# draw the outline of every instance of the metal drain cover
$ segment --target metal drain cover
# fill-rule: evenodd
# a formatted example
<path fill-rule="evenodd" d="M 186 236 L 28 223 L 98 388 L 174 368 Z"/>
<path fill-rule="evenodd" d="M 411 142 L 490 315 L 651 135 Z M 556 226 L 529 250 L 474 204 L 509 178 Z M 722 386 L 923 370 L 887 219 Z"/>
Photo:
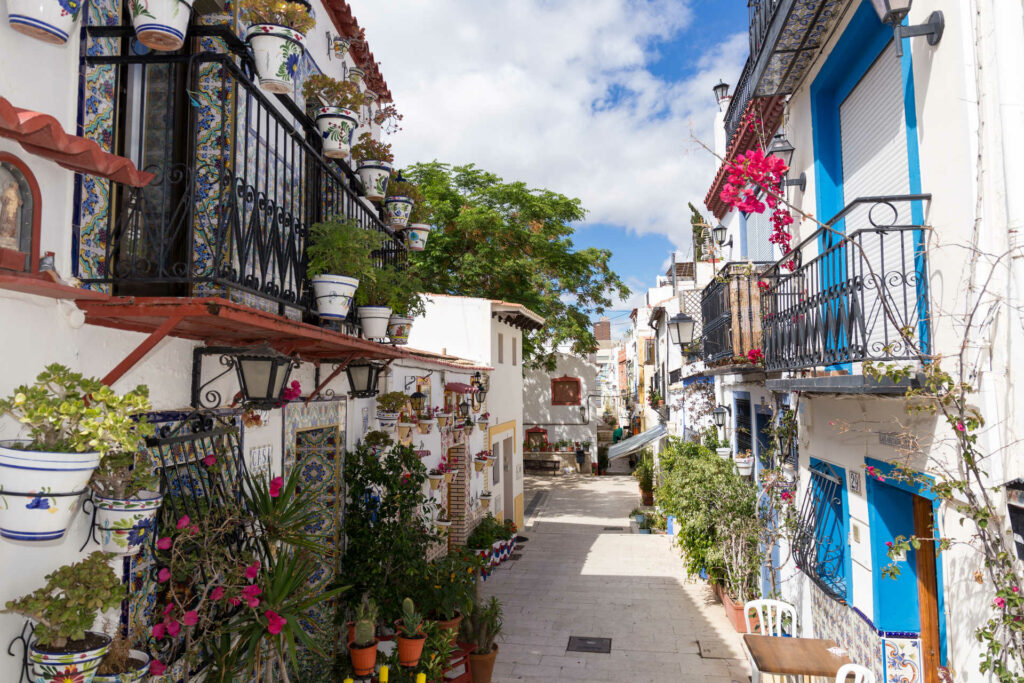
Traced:
<path fill-rule="evenodd" d="M 603 528 L 603 530 L 612 531 L 623 531 L 624 527 L 611 526 L 607 526 Z"/>
<path fill-rule="evenodd" d="M 612 639 L 610 638 L 570 636 L 566 652 L 610 653 Z"/>
<path fill-rule="evenodd" d="M 512 553 L 510 557 L 511 560 L 518 560 L 522 557 L 522 553 Z"/>
<path fill-rule="evenodd" d="M 516 540 L 517 543 L 524 543 L 529 541 L 528 537 L 520 536 L 522 535 L 517 535 Z"/>

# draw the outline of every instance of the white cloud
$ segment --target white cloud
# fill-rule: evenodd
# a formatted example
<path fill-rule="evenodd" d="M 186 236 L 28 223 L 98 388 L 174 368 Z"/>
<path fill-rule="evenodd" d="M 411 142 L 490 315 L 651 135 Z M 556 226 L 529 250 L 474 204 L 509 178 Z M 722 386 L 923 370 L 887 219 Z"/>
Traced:
<path fill-rule="evenodd" d="M 694 66 L 688 81 L 663 81 L 645 68 L 654 58 L 651 43 L 699 30 L 688 4 L 674 0 L 354 0 L 353 7 L 402 114 L 404 130 L 392 139 L 398 165 L 435 159 L 458 164 L 472 162 L 505 178 L 579 197 L 589 212 L 587 220 L 628 227 L 640 233 L 662 233 L 683 249 L 689 244 L 687 201 L 701 201 L 714 173 L 714 159 L 690 141 L 691 130 L 710 143 L 715 104 L 710 89 L 720 76 L 738 73 L 746 50 L 746 34 L 733 35 Z"/>

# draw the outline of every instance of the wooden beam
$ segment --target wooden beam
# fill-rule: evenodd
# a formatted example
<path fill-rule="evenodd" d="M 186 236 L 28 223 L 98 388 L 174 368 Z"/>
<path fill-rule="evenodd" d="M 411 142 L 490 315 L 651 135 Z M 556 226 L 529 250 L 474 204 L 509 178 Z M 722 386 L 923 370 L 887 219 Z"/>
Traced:
<path fill-rule="evenodd" d="M 100 381 L 110 387 L 138 362 L 178 325 L 186 316 L 180 313 L 169 317 L 131 352 L 112 370 Z"/>

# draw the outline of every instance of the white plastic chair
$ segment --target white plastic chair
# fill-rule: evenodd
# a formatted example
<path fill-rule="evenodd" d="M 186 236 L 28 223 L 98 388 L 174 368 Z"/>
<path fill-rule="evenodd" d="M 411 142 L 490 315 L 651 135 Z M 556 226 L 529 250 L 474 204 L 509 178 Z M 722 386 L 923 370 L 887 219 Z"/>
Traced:
<path fill-rule="evenodd" d="M 784 635 L 783 628 L 787 615 L 791 626 L 791 631 L 788 635 L 796 637 L 798 633 L 797 624 L 797 611 L 794 605 L 782 601 L 770 599 L 759 599 L 746 602 L 744 606 L 744 615 L 747 633 L 758 633 L 762 635 L 779 637 Z M 752 629 L 750 613 L 752 610 L 756 612 L 758 620 L 757 631 Z"/>
<path fill-rule="evenodd" d="M 835 679 L 835 683 L 848 683 L 848 676 L 854 676 L 854 683 L 876 683 L 876 678 L 872 670 L 857 664 L 844 664 L 838 671 Z"/>

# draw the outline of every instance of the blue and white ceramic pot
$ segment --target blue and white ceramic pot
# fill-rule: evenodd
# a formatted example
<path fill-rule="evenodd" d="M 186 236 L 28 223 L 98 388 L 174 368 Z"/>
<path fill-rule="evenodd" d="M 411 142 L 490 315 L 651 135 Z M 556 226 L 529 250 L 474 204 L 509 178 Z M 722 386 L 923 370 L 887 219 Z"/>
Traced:
<path fill-rule="evenodd" d="M 383 306 L 358 306 L 358 313 L 363 332 L 363 336 L 368 339 L 382 339 L 386 337 L 388 332 L 388 325 L 391 314 L 391 309 Z"/>
<path fill-rule="evenodd" d="M 280 94 L 293 94 L 305 50 L 304 45 L 305 39 L 304 35 L 288 27 L 272 24 L 259 24 L 249 27 L 246 33 L 246 40 L 252 51 L 261 87 L 268 92 Z"/>
<path fill-rule="evenodd" d="M 384 202 L 388 217 L 390 226 L 394 229 L 406 229 L 414 202 L 410 197 L 396 195 L 387 198 Z"/>
<path fill-rule="evenodd" d="M 353 297 L 359 284 L 359 279 L 340 275 L 325 275 L 312 276 L 311 283 L 318 312 L 321 318 L 345 319 L 349 312 Z"/>
<path fill-rule="evenodd" d="M 129 659 L 133 662 L 144 662 L 143 665 L 128 672 L 120 674 L 113 674 L 107 675 L 97 674 L 93 680 L 93 683 L 140 683 L 148 678 L 151 660 L 150 656 L 146 653 L 141 651 L 133 649 L 129 651 Z"/>
<path fill-rule="evenodd" d="M 14 30 L 47 43 L 62 45 L 68 41 L 84 4 L 84 0 L 7 0 L 9 24 Z"/>
<path fill-rule="evenodd" d="M 357 172 L 366 192 L 366 197 L 373 201 L 379 201 L 385 199 L 388 182 L 392 168 L 390 163 L 381 161 L 367 160 L 360 162 Z"/>
<path fill-rule="evenodd" d="M 393 430 L 397 424 L 398 420 L 400 416 L 400 412 L 394 411 L 384 411 L 378 409 L 376 414 L 377 416 L 379 427 L 384 430 Z"/>
<path fill-rule="evenodd" d="M 358 125 L 358 117 L 357 113 L 345 108 L 333 107 L 321 107 L 316 111 L 315 124 L 321 136 L 325 156 L 332 158 L 346 158 L 350 152 L 352 136 Z"/>
<path fill-rule="evenodd" d="M 162 503 L 162 496 L 157 493 L 145 491 L 130 499 L 113 499 L 95 495 L 93 501 L 96 506 L 96 524 L 102 551 L 123 555 L 135 555 L 154 532 L 156 515 Z"/>
<path fill-rule="evenodd" d="M 418 224 L 410 224 L 406 232 L 408 248 L 411 251 L 420 251 L 424 250 L 428 239 L 431 228 L 429 225 L 417 223 Z"/>
<path fill-rule="evenodd" d="M 68 527 L 88 482 L 100 461 L 99 453 L 56 453 L 22 450 L 15 447 L 22 441 L 0 442 L 0 535 L 10 539 L 29 541 L 47 541 L 61 538 Z"/>
<path fill-rule="evenodd" d="M 129 7 L 137 39 L 144 45 L 157 51 L 175 51 L 183 45 L 192 9 L 193 0 L 129 0 Z"/>
<path fill-rule="evenodd" d="M 92 683 L 97 669 L 108 650 L 111 638 L 105 634 L 93 632 L 86 632 L 86 637 L 101 641 L 102 645 L 83 651 L 52 651 L 39 649 L 37 642 L 33 642 L 29 649 L 29 659 L 33 683 L 60 683 L 66 681 L 77 683 Z"/>
<path fill-rule="evenodd" d="M 392 344 L 401 345 L 407 344 L 411 328 L 412 322 L 412 318 L 391 314 L 388 324 L 388 338 Z"/>

